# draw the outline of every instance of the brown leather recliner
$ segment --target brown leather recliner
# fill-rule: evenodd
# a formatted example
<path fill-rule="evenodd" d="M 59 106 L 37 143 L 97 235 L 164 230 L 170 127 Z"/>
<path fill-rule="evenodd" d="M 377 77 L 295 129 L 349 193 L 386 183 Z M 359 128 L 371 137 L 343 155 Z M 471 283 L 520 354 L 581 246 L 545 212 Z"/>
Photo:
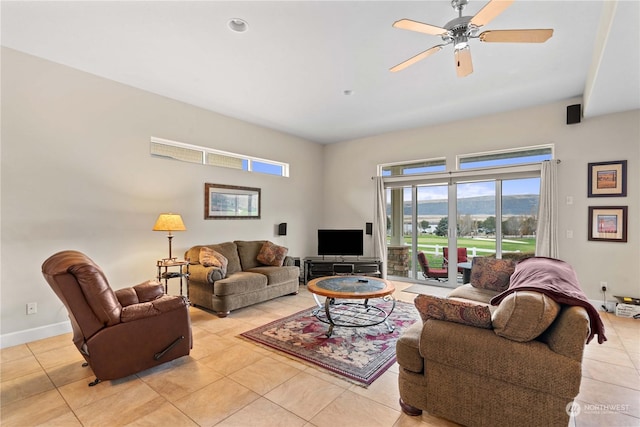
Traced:
<path fill-rule="evenodd" d="M 88 385 L 94 385 L 101 381 L 121 378 L 189 354 L 192 344 L 191 326 L 187 300 L 183 297 L 164 295 L 162 286 L 159 282 L 148 281 L 133 287 L 113 291 L 100 267 L 81 252 L 68 250 L 54 254 L 43 263 L 42 272 L 48 283 L 67 308 L 73 331 L 73 342 L 95 374 L 96 380 Z"/>

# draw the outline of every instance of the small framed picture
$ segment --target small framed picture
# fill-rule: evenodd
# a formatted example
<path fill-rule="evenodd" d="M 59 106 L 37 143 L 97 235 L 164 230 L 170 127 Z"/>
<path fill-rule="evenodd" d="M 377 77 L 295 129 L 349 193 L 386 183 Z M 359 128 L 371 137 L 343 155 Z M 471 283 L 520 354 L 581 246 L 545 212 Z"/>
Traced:
<path fill-rule="evenodd" d="M 589 206 L 589 225 L 588 240 L 593 241 L 627 242 L 627 216 L 628 206 L 607 207 L 603 206 Z"/>
<path fill-rule="evenodd" d="M 627 160 L 616 161 L 593 163 L 588 163 L 588 197 L 626 197 L 626 178 Z"/>

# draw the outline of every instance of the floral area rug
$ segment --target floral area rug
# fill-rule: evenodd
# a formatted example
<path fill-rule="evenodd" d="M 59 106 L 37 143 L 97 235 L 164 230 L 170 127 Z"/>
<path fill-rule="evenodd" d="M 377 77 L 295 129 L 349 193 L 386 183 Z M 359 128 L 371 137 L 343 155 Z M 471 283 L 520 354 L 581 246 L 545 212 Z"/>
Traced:
<path fill-rule="evenodd" d="M 375 326 L 359 327 L 335 327 L 331 336 L 327 337 L 329 325 L 317 319 L 313 312 L 317 307 L 310 308 L 241 334 L 243 337 L 300 359 L 344 377 L 360 385 L 368 386 L 396 361 L 395 343 L 403 331 L 419 319 L 419 314 L 413 304 L 397 301 L 395 308 L 387 320 L 394 329 L 391 333 L 383 322 Z M 387 310 L 392 306 L 392 301 L 385 301 L 378 306 Z M 325 309 L 321 309 L 322 315 Z"/>

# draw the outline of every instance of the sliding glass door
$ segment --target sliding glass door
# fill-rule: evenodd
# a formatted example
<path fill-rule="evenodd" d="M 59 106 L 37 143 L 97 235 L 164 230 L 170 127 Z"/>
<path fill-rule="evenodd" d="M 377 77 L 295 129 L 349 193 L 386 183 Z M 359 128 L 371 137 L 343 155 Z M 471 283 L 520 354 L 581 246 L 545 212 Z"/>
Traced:
<path fill-rule="evenodd" d="M 418 261 L 417 254 L 423 252 L 430 268 L 439 269 L 444 268 L 443 248 L 447 246 L 448 232 L 448 189 L 446 185 L 423 185 L 414 187 L 417 201 L 416 212 L 408 221 L 414 223 L 417 231 L 412 248 L 412 265 L 416 266 L 414 277 L 420 280 L 429 280 L 423 268 Z"/>
<path fill-rule="evenodd" d="M 540 177 L 533 178 L 505 180 L 501 181 L 502 187 L 501 217 L 502 233 L 500 252 L 504 257 L 513 255 L 518 256 L 526 254 L 534 255 L 536 244 L 536 235 L 539 201 Z"/>
<path fill-rule="evenodd" d="M 486 181 L 457 184 L 457 222 L 456 245 L 458 249 L 456 263 L 470 263 L 474 257 L 491 255 L 496 253 L 496 193 L 499 189 L 498 181 Z M 462 280 L 465 270 L 470 265 L 462 265 L 456 269 Z"/>
<path fill-rule="evenodd" d="M 447 185 L 442 184 L 424 185 L 419 184 L 389 189 L 387 193 L 389 220 L 391 233 L 388 243 L 394 249 L 402 250 L 407 261 L 406 266 L 389 272 L 389 278 L 394 279 L 406 278 L 425 283 L 436 283 L 442 286 L 455 287 L 463 283 L 464 265 L 458 265 L 466 254 L 467 263 L 477 256 L 501 256 L 510 253 L 533 253 L 535 249 L 535 239 L 540 179 L 536 177 L 521 179 L 497 179 L 469 182 L 452 182 Z M 420 252 L 424 253 L 431 268 L 449 268 L 448 280 L 437 280 L 426 276 L 416 256 Z M 458 248 L 465 248 L 464 252 L 458 252 Z"/>

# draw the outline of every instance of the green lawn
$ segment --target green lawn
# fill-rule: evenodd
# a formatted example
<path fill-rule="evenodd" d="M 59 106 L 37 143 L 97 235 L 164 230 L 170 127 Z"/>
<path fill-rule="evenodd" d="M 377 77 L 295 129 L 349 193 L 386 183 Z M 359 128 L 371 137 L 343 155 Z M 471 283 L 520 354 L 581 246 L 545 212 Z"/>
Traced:
<path fill-rule="evenodd" d="M 448 246 L 448 238 L 434 235 L 420 235 L 418 238 L 418 250 L 424 252 L 429 261 L 430 265 L 439 266 L 442 264 L 442 248 Z M 458 238 L 457 243 L 458 247 L 466 247 L 468 256 L 487 256 L 495 253 L 495 239 L 483 238 L 477 238 Z M 535 238 L 503 238 L 502 243 L 502 252 L 535 252 Z M 405 235 L 405 243 L 410 246 L 411 244 L 411 237 Z"/>

